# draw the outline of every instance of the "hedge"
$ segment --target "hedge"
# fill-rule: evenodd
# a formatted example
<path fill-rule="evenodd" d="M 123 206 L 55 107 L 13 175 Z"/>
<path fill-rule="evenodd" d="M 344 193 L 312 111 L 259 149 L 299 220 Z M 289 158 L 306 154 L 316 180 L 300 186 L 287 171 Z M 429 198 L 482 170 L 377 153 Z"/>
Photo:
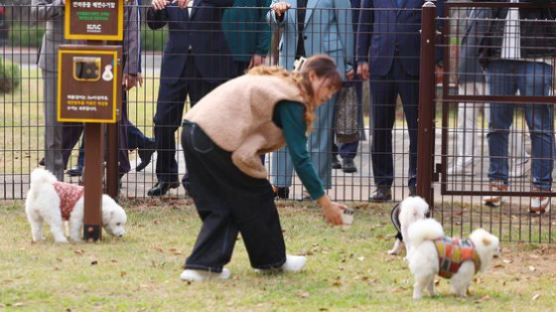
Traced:
<path fill-rule="evenodd" d="M 19 65 L 7 60 L 3 58 L 0 61 L 0 93 L 12 93 L 15 89 L 19 87 L 21 81 L 21 77 Z"/>
<path fill-rule="evenodd" d="M 8 44 L 14 47 L 33 48 L 39 48 L 41 44 L 45 28 L 36 26 L 12 26 L 9 32 L 10 32 Z M 159 30 L 152 30 L 145 26 L 141 31 L 141 35 L 142 51 L 162 51 L 166 40 L 167 32 L 166 28 Z"/>

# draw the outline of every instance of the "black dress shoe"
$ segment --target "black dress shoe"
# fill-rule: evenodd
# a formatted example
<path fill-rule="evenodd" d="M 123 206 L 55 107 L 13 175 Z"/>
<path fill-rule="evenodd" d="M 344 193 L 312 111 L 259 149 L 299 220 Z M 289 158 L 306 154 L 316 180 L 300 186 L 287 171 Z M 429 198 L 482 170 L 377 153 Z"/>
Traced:
<path fill-rule="evenodd" d="M 369 197 L 369 201 L 374 202 L 382 202 L 391 201 L 392 199 L 391 191 L 390 187 L 377 187 L 376 191 Z"/>
<path fill-rule="evenodd" d="M 332 168 L 335 169 L 341 169 L 342 167 L 342 165 L 337 156 L 338 155 L 333 155 L 332 158 Z"/>
<path fill-rule="evenodd" d="M 39 165 L 41 166 L 45 166 L 45 158 L 44 157 L 39 161 Z"/>
<path fill-rule="evenodd" d="M 173 188 L 177 188 L 180 186 L 180 182 L 174 181 L 176 182 L 158 182 L 148 191 L 147 195 L 153 197 L 165 195 L 169 190 Z"/>
<path fill-rule="evenodd" d="M 150 139 L 149 139 L 148 143 L 142 148 L 138 149 L 138 155 L 141 161 L 141 163 L 137 166 L 135 170 L 138 172 L 142 171 L 142 170 L 150 164 L 152 157 L 153 154 L 156 150 L 156 145 L 154 140 Z"/>
<path fill-rule="evenodd" d="M 343 172 L 348 173 L 353 173 L 357 172 L 357 169 L 352 158 L 347 158 L 342 160 L 342 166 Z"/>
<path fill-rule="evenodd" d="M 66 175 L 67 174 L 72 177 L 82 176 L 83 172 L 83 167 L 79 166 L 75 166 L 70 169 L 66 171 Z"/>
<path fill-rule="evenodd" d="M 273 186 L 274 196 L 275 198 L 282 199 L 288 199 L 289 197 L 289 188 L 287 187 L 279 187 Z"/>

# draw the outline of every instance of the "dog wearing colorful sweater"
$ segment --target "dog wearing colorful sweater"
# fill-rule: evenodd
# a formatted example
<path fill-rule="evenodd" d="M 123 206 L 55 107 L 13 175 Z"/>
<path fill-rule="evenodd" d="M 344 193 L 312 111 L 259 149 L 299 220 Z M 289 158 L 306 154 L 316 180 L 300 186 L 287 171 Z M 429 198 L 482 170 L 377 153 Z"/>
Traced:
<path fill-rule="evenodd" d="M 476 273 L 486 271 L 491 265 L 492 259 L 500 252 L 499 239 L 482 228 L 472 232 L 468 239 L 463 240 L 444 236 L 444 232 L 440 223 L 433 219 L 425 219 L 414 222 L 408 229 L 408 239 L 412 246 L 407 257 L 410 270 L 414 276 L 414 288 L 413 299 L 420 299 L 424 289 L 428 289 L 429 295 L 434 296 L 434 279 L 437 274 L 451 280 L 452 291 L 459 297 L 465 297 L 469 286 Z"/>

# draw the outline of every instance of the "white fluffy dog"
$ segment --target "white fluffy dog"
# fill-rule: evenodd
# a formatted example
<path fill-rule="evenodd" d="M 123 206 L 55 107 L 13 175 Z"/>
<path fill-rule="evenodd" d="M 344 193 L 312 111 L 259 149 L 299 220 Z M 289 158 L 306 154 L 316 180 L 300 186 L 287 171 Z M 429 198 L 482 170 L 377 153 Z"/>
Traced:
<path fill-rule="evenodd" d="M 451 278 L 452 291 L 458 296 L 465 297 L 469 286 L 475 273 L 487 270 L 490 266 L 493 258 L 499 251 L 499 239 L 483 229 L 478 229 L 472 232 L 468 240 L 453 239 L 445 237 L 441 224 L 433 219 L 418 220 L 410 226 L 408 232 L 408 239 L 412 246 L 408 257 L 409 267 L 414 277 L 414 288 L 413 299 L 420 299 L 425 288 L 427 289 L 430 295 L 434 295 L 434 279 L 437 274 L 446 278 Z"/>
<path fill-rule="evenodd" d="M 403 243 L 406 248 L 406 255 L 409 254 L 410 243 L 407 239 L 408 231 L 409 226 L 415 222 L 415 221 L 425 219 L 429 211 L 429 206 L 423 198 L 417 196 L 413 196 L 405 199 L 398 205 L 393 208 L 391 214 L 391 221 L 398 231 L 394 245 L 392 249 L 388 251 L 388 254 L 395 255 L 399 253 L 402 247 Z"/>
<path fill-rule="evenodd" d="M 31 173 L 31 183 L 30 188 L 27 194 L 25 211 L 31 227 L 33 241 L 40 241 L 44 240 L 43 231 L 43 221 L 49 224 L 52 233 L 56 242 L 61 243 L 66 243 L 68 242 L 63 230 L 63 221 L 68 221 L 69 227 L 69 236 L 72 241 L 81 241 L 81 235 L 83 226 L 84 208 L 84 199 L 82 187 L 72 185 L 68 183 L 58 182 L 55 176 L 48 171 L 43 169 L 37 168 Z M 109 234 L 120 237 L 125 234 L 125 226 L 127 219 L 125 211 L 111 198 L 106 195 L 102 195 L 102 222 L 104 228 Z M 70 192 L 70 196 L 65 196 Z"/>

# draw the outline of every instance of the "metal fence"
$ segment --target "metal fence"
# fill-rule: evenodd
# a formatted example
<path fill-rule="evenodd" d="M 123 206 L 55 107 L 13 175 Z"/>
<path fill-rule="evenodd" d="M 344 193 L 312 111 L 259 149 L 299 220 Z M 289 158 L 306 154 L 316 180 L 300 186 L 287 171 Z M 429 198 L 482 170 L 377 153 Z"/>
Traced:
<path fill-rule="evenodd" d="M 554 58 L 556 54 L 554 48 L 556 7 L 552 4 L 542 7 L 528 3 L 447 3 L 445 11 L 444 25 L 440 47 L 443 51 L 442 89 L 439 98 L 438 127 L 435 136 L 436 147 L 434 155 L 436 186 L 435 216 L 453 233 L 467 233 L 477 226 L 482 226 L 508 241 L 554 242 L 552 213 L 548 211 L 551 205 L 554 152 Z M 543 214 L 533 213 L 545 210 Z"/>
<path fill-rule="evenodd" d="M 299 10 L 291 8 L 282 21 L 277 21 L 266 7 L 225 8 L 219 9 L 197 8 L 187 11 L 171 8 L 164 18 L 144 4 L 135 16 L 127 16 L 126 25 L 139 25 L 132 41 L 141 47 L 138 66 L 144 83 L 126 91 L 128 124 L 123 124 L 120 139 L 129 142 L 119 152 L 129 156 L 129 171 L 120 166 L 122 174 L 120 196 L 142 198 L 160 179 L 181 180 L 186 170 L 179 139 L 181 127 L 169 124 L 167 120 L 178 120 L 202 94 L 224 81 L 238 75 L 249 66 L 254 54 L 262 55 L 264 64 L 279 64 L 292 70 L 294 60 L 303 52 L 296 49 L 300 42 L 304 43 L 306 56 L 323 52 L 335 58 L 343 75 L 356 67 L 356 60 L 370 62 L 370 78 L 355 76 L 352 83 L 356 95 L 351 106 L 356 108 L 356 129 L 360 139 L 356 144 L 338 144 L 339 156 L 333 152 L 335 106 L 334 102 L 323 105 L 318 118 L 327 121 L 315 125 L 308 148 L 332 199 L 343 201 L 367 201 L 378 187 L 391 188 L 393 201 L 407 197 L 416 184 L 418 193 L 434 201 L 434 216 L 445 225 L 446 233 L 464 236 L 479 225 L 508 241 L 554 242 L 552 211 L 539 215 L 528 213 L 532 198 L 552 196 L 551 186 L 552 174 L 530 164 L 552 163 L 553 153 L 532 143 L 530 133 L 553 137 L 552 84 L 553 66 L 550 71 L 551 86 L 533 94 L 518 87 L 499 95 L 489 86 L 500 77 L 522 78 L 527 76 L 519 72 L 503 75 L 488 74 L 492 63 L 505 58 L 494 55 L 479 56 L 513 31 L 492 32 L 488 25 L 506 21 L 499 10 L 510 7 L 533 11 L 540 7 L 529 4 L 511 4 L 452 2 L 436 1 L 438 8 L 431 8 L 432 26 L 438 33 L 435 47 L 421 46 L 435 55 L 423 55 L 420 46 L 425 15 L 421 6 L 397 8 L 351 8 L 348 1 L 330 1 L 304 10 L 305 28 L 300 31 L 297 22 Z M 10 4 L 3 7 L 0 36 L 2 59 L 13 63 L 9 73 L 19 78 L 19 87 L 1 94 L 0 197 L 4 199 L 22 199 L 29 185 L 29 174 L 44 156 L 44 82 L 43 69 L 36 65 L 45 24 L 28 5 Z M 265 161 L 271 182 L 278 186 L 289 186 L 289 199 L 303 198 L 303 187 L 295 175 L 289 184 L 290 168 L 286 151 L 266 155 Z M 539 131 L 528 131 L 527 112 L 506 112 L 514 122 L 510 130 L 489 128 L 494 105 L 508 107 L 546 107 Z M 550 32 L 556 24 L 548 15 L 544 23 L 546 34 L 520 32 L 520 40 L 536 43 L 534 50 L 540 50 L 541 42 L 551 42 Z M 155 138 L 155 123 L 158 131 L 166 132 L 166 143 L 160 144 L 149 165 L 139 172 L 135 169 L 154 147 L 146 138 Z M 63 148 L 68 157 L 65 169 L 78 166 L 79 136 Z M 496 137 L 509 135 L 508 154 L 489 154 L 489 147 L 498 146 Z M 462 75 L 458 68 L 464 60 L 479 62 L 480 73 L 472 74 L 467 68 Z M 493 158 L 509 176 L 501 175 L 501 185 L 491 175 Z M 502 195 L 502 205 L 492 208 L 484 204 L 485 197 Z M 531 61 L 551 65 L 553 56 L 549 52 L 545 55 L 536 55 Z M 185 190 L 180 186 L 169 191 L 163 198 L 184 196 Z M 176 145 L 175 162 L 159 160 L 172 158 L 172 142 Z M 66 134 L 79 129 L 80 125 L 65 126 Z M 65 180 L 78 183 L 80 178 L 65 174 Z M 479 9 L 489 10 L 489 16 L 475 15 Z M 348 162 L 354 156 L 355 173 Z M 529 23 L 518 15 L 517 24 Z M 470 32 L 469 28 L 478 22 L 481 26 Z M 482 74 L 491 80 L 476 81 Z M 462 55 L 470 49 L 478 54 Z M 469 76 L 469 83 L 463 83 L 464 76 Z M 540 115 L 534 108 L 530 116 Z"/>

